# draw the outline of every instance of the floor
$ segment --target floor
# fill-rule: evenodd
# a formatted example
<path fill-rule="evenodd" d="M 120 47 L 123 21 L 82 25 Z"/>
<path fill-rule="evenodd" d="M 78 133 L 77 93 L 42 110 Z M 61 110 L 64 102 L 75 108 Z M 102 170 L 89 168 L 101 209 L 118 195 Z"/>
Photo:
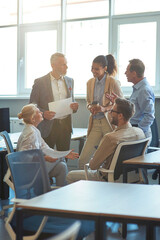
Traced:
<path fill-rule="evenodd" d="M 141 240 L 145 239 L 145 226 L 139 226 L 135 224 L 128 224 L 127 227 L 127 240 Z M 107 239 L 110 240 L 117 240 L 124 239 L 120 236 L 122 235 L 119 233 L 120 224 L 118 223 L 112 223 L 108 222 L 106 226 L 107 230 Z M 0 219 L 0 240 L 9 240 L 11 239 L 5 229 L 4 222 L 4 217 L 1 216 Z M 148 175 L 149 175 L 149 183 L 152 184 L 156 184 L 158 183 L 157 180 L 152 180 L 151 176 L 152 174 L 151 170 Z M 9 200 L 0 200 L 0 210 L 3 208 L 1 207 L 9 203 Z M 160 227 L 156 227 L 156 238 L 157 240 L 160 239 Z M 94 233 L 91 234 L 91 235 L 85 238 L 85 240 L 94 240 Z M 46 237 L 42 236 L 42 237 L 38 239 L 46 239 Z M 11 199 L 13 196 L 13 192 L 11 192 Z"/>

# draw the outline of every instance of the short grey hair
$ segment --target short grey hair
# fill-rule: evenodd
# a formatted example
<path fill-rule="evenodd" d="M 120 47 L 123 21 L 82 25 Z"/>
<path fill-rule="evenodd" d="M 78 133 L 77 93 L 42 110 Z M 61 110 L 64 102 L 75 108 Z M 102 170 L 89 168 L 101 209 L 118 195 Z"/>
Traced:
<path fill-rule="evenodd" d="M 57 58 L 62 57 L 66 58 L 65 57 L 65 55 L 61 53 L 57 53 L 59 52 L 52 54 L 50 58 L 50 61 L 51 65 L 56 62 Z"/>

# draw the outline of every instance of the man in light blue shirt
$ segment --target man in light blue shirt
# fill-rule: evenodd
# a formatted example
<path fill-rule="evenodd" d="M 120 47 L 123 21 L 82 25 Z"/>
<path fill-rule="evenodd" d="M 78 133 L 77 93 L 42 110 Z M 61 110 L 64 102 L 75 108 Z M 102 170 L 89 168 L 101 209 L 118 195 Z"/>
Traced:
<path fill-rule="evenodd" d="M 146 137 L 151 137 L 151 131 L 150 127 L 152 124 L 154 120 L 154 115 L 155 111 L 154 109 L 155 97 L 152 89 L 147 80 L 144 76 L 145 67 L 143 62 L 141 60 L 137 59 L 133 59 L 131 60 L 130 60 L 125 73 L 128 81 L 133 83 L 133 90 L 132 94 L 130 98 L 130 101 L 135 104 L 135 113 L 133 117 L 132 117 L 130 121 L 132 125 L 132 126 L 136 126 L 142 129 Z"/>
<path fill-rule="evenodd" d="M 147 80 L 144 76 L 145 67 L 143 62 L 141 60 L 137 59 L 134 59 L 130 60 L 125 73 L 128 81 L 133 83 L 133 91 L 130 98 L 130 101 L 135 104 L 135 113 L 131 119 L 130 118 L 130 123 L 134 126 L 138 127 L 142 129 L 146 137 L 152 137 L 151 129 L 150 127 L 152 124 L 154 120 L 155 115 L 154 117 L 155 112 L 154 108 L 155 98 L 153 91 Z M 141 182 L 146 183 L 148 183 L 147 172 L 145 169 L 139 169 L 139 173 Z"/>

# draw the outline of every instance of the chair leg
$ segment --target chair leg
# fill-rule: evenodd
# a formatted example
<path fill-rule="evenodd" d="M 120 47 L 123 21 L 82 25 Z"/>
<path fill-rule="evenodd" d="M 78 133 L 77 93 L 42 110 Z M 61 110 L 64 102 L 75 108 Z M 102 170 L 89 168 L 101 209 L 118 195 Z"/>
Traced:
<path fill-rule="evenodd" d="M 126 239 L 127 235 L 127 224 L 126 223 L 122 223 L 121 225 L 120 223 L 119 232 L 122 236 L 123 239 Z"/>
<path fill-rule="evenodd" d="M 128 224 L 124 223 L 122 225 L 122 238 L 125 239 L 126 239 L 127 233 L 127 225 Z"/>

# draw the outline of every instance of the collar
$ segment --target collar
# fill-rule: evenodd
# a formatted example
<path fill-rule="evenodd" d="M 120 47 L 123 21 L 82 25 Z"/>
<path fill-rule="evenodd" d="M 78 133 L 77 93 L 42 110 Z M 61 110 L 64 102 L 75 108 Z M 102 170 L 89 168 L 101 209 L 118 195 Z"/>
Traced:
<path fill-rule="evenodd" d="M 104 74 L 103 78 L 99 81 L 97 77 L 96 80 L 96 85 L 97 83 L 102 85 L 103 84 L 105 83 L 106 79 L 106 74 Z"/>
<path fill-rule="evenodd" d="M 50 77 L 51 81 L 54 80 L 58 80 L 56 81 L 60 80 L 64 80 L 64 77 L 61 75 L 59 79 L 54 78 L 51 73 L 50 71 Z"/>
<path fill-rule="evenodd" d="M 121 129 L 126 129 L 132 127 L 131 123 L 129 122 L 125 124 L 117 127 L 115 130 L 116 131 L 120 130 Z"/>
<path fill-rule="evenodd" d="M 143 78 L 143 79 L 136 84 L 132 86 L 133 88 L 138 89 L 143 85 L 144 85 L 145 82 L 146 84 L 147 79 L 146 81 L 146 77 Z"/>

